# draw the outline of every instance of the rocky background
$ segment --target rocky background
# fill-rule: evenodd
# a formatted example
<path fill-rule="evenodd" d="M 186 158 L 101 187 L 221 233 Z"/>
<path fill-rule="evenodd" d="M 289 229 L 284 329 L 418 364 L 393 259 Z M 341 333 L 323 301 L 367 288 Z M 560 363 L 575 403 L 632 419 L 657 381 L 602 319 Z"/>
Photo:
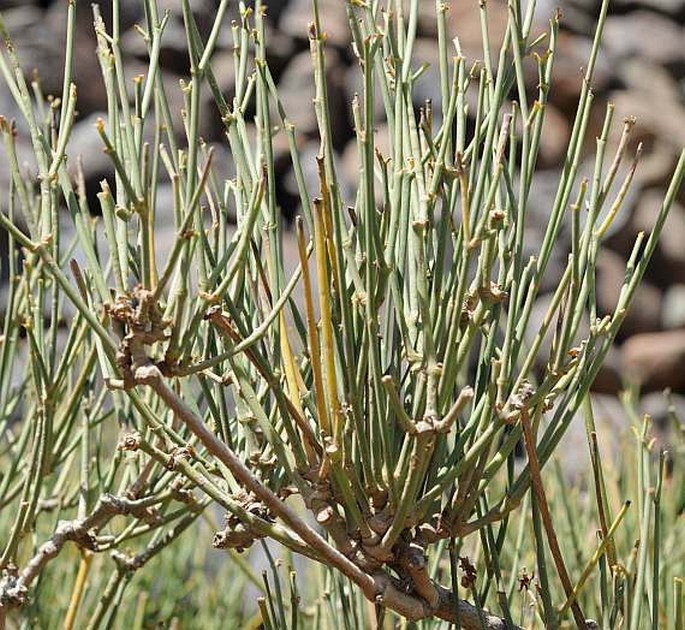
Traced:
<path fill-rule="evenodd" d="M 626 259 L 637 232 L 651 229 L 668 179 L 685 140 L 685 0 L 613 0 L 595 79 L 595 107 L 588 139 L 600 132 L 607 101 L 615 103 L 616 140 L 624 117 L 636 116 L 631 149 L 642 141 L 644 151 L 631 194 L 599 260 L 599 305 L 603 313 L 612 312 L 623 278 Z M 618 343 L 594 389 L 600 394 L 615 395 L 626 381 L 641 385 L 645 410 L 655 414 L 657 422 L 667 420 L 662 389 L 671 387 L 676 405 L 685 410 L 685 282 L 685 191 L 681 191 L 646 279 L 637 296 Z M 546 122 L 538 176 L 531 195 L 532 224 L 545 225 L 565 153 L 581 83 L 581 68 L 587 61 L 600 0 L 546 0 L 537 3 L 541 30 L 559 3 L 563 14 L 555 78 Z M 313 169 L 318 143 L 313 107 L 313 78 L 307 36 L 312 0 L 274 0 L 269 3 L 268 57 L 284 103 L 299 132 L 302 154 Z M 44 94 L 61 94 L 66 1 L 0 0 L 0 9 L 28 74 L 37 69 Z M 75 125 L 69 156 L 82 155 L 89 194 L 94 198 L 99 180 L 111 173 L 93 125 L 106 108 L 105 94 L 95 53 L 91 0 L 77 0 L 77 25 L 74 72 L 79 92 L 79 122 Z M 358 71 L 352 57 L 343 0 L 320 0 L 322 18 L 329 37 L 327 51 L 329 89 L 332 102 L 341 104 L 332 114 L 333 140 L 338 152 L 346 196 L 352 197 L 358 174 L 349 107 L 353 94 L 360 89 Z M 158 4 L 171 10 L 172 17 L 164 36 L 161 64 L 176 115 L 184 103 L 178 84 L 189 72 L 180 2 L 164 0 Z M 418 39 L 415 47 L 416 63 L 434 63 L 417 86 L 417 106 L 431 98 L 435 111 L 440 110 L 434 1 L 422 0 Z M 123 45 L 129 78 L 146 71 L 146 47 L 133 25 L 144 20 L 141 0 L 121 0 Z M 450 32 L 458 35 L 469 62 L 482 57 L 477 0 L 454 0 L 449 12 Z M 279 204 L 289 219 L 297 212 L 297 193 L 284 143 L 276 147 Z M 231 166 L 216 109 L 208 98 L 200 133 L 208 143 L 216 143 L 220 167 L 230 176 Z M 214 59 L 214 70 L 227 96 L 233 91 L 232 39 L 226 28 Z M 493 45 L 498 47 L 507 11 L 501 0 L 488 1 Z M 192 0 L 200 28 L 208 33 L 217 4 L 214 0 Z M 0 113 L 9 119 L 20 116 L 5 86 L 0 89 Z M 7 179 L 4 156 L 0 154 L 0 209 L 6 205 Z M 29 161 L 28 139 L 19 125 L 21 154 Z M 591 173 L 594 147 L 588 140 L 585 172 Z M 106 19 L 111 9 L 111 0 L 99 2 Z M 538 311 L 544 313 L 546 295 L 541 296 Z M 621 422 L 620 411 L 606 414 Z M 602 400 L 611 407 L 610 397 Z"/>

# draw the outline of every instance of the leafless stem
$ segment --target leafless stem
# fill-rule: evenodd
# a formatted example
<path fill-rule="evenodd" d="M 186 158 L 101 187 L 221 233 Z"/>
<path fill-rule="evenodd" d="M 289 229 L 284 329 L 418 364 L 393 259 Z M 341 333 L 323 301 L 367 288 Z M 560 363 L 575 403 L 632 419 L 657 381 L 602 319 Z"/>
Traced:
<path fill-rule="evenodd" d="M 58 555 L 65 544 L 71 540 L 84 549 L 95 549 L 95 533 L 107 524 L 116 515 L 132 515 L 148 522 L 155 515 L 146 504 L 136 500 L 131 500 L 104 493 L 90 515 L 82 519 L 60 522 L 51 538 L 43 543 L 33 557 L 16 577 L 6 574 L 0 582 L 0 608 L 22 605 L 25 601 L 28 588 L 44 569 L 47 564 Z"/>
<path fill-rule="evenodd" d="M 216 437 L 169 386 L 165 381 L 159 369 L 153 365 L 147 365 L 136 368 L 135 382 L 150 386 L 200 440 L 208 451 L 223 463 L 246 489 L 254 493 L 267 507 L 273 514 L 278 516 L 289 526 L 308 544 L 318 551 L 324 559 L 362 587 L 365 593 L 374 591 L 374 581 L 353 563 L 329 544 L 276 495 L 262 483 L 228 447 Z"/>
<path fill-rule="evenodd" d="M 524 436 L 524 440 L 530 467 L 532 485 L 539 505 L 540 513 L 547 536 L 548 543 L 563 587 L 567 598 L 571 599 L 573 592 L 573 587 L 566 568 L 552 521 L 541 477 L 541 471 L 536 452 L 534 438 L 527 409 L 523 408 L 520 415 Z M 574 618 L 579 628 L 587 628 L 587 624 L 584 616 L 577 601 L 573 600 L 571 607 Z"/>
<path fill-rule="evenodd" d="M 388 574 L 382 571 L 369 575 L 338 550 L 332 546 L 305 522 L 287 505 L 254 475 L 228 446 L 220 441 L 169 386 L 157 366 L 149 364 L 136 368 L 134 376 L 136 383 L 150 386 L 200 440 L 208 451 L 223 463 L 246 489 L 254 493 L 272 513 L 280 518 L 327 562 L 345 575 L 361 588 L 366 598 L 395 611 L 411 620 L 419 620 L 436 615 L 448 621 L 456 621 L 458 609 L 463 630 L 474 630 L 482 628 L 476 608 L 467 602 L 456 600 L 451 590 L 431 582 L 424 568 L 415 563 L 413 569 L 417 578 L 415 585 L 419 597 L 401 591 Z M 485 613 L 487 629 L 505 628 L 503 619 Z"/>

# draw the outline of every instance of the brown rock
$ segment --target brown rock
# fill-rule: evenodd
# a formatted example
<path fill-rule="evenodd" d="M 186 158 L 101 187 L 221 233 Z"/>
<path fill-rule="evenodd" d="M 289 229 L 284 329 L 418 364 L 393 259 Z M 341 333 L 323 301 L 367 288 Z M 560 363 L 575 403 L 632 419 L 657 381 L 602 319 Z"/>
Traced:
<path fill-rule="evenodd" d="M 621 358 L 620 351 L 613 345 L 609 350 L 606 357 L 599 370 L 591 386 L 592 393 L 612 395 L 615 396 L 622 390 L 623 386 L 621 375 Z"/>
<path fill-rule="evenodd" d="M 475 60 L 483 60 L 483 48 L 481 36 L 480 9 L 477 2 L 453 2 L 447 15 L 450 22 L 449 32 L 456 34 L 461 48 L 468 65 Z M 487 3 L 488 32 L 493 60 L 496 64 L 498 52 L 502 42 L 508 21 L 508 11 L 506 3 L 499 0 L 495 0 Z"/>
<path fill-rule="evenodd" d="M 668 387 L 676 391 L 685 391 L 685 329 L 674 330 L 655 333 L 647 333 L 635 335 L 625 342 L 622 348 L 622 361 L 625 377 L 630 381 L 640 386 L 643 392 L 662 390 Z"/>

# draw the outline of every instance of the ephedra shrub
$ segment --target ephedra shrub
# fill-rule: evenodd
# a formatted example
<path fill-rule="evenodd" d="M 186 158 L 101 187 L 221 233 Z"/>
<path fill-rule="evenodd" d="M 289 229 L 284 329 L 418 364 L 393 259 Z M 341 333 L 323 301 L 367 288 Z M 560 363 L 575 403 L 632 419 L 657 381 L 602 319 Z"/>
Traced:
<path fill-rule="evenodd" d="M 25 120 L 37 165 L 31 173 L 16 160 L 16 129 L 11 120 L 0 119 L 12 183 L 0 221 L 10 238 L 9 275 L 2 336 L 0 619 L 14 625 L 98 627 L 178 621 L 188 627 L 237 626 L 256 613 L 265 627 L 357 627 L 440 619 L 465 628 L 512 626 L 529 612 L 516 587 L 522 548 L 535 552 L 535 569 L 519 576 L 547 628 L 570 622 L 584 627 L 591 613 L 613 624 L 625 619 L 619 570 L 612 536 L 626 511 L 598 494 L 602 517 L 596 558 L 610 592 L 587 596 L 577 558 L 570 572 L 543 469 L 587 396 L 649 262 L 685 169 L 682 155 L 651 234 L 637 238 L 614 313 L 598 319 L 594 283 L 596 255 L 631 183 L 639 156 L 627 153 L 631 122 L 614 132 L 612 107 L 607 108 L 590 181 L 578 175 L 592 103 L 592 80 L 607 6 L 605 1 L 584 76 L 566 159 L 541 242 L 531 242 L 526 219 L 556 52 L 558 21 L 555 16 L 544 33 L 534 31 L 534 3 L 510 2 L 508 26 L 498 51 L 485 38 L 482 64 L 466 58 L 447 30 L 446 5 L 436 2 L 441 105 L 416 111 L 412 93 L 424 70 L 413 61 L 418 2 L 349 1 L 346 5 L 362 89 L 352 103 L 330 102 L 325 79 L 327 41 L 315 0 L 309 33 L 320 144 L 314 189 L 307 180 L 297 136 L 267 62 L 263 5 L 241 7 L 233 28 L 236 82 L 231 99 L 220 91 L 211 56 L 225 24 L 227 0 L 221 1 L 207 41 L 201 38 L 188 0 L 182 1 L 191 74 L 185 86 L 184 137 L 177 137 L 160 67 L 160 46 L 168 19 L 153 0 L 147 0 L 141 34 L 149 49 L 149 69 L 132 94 L 120 47 L 117 1 L 109 32 L 96 6 L 97 53 L 110 109 L 95 128 L 115 173 L 101 183 L 98 208 L 90 207 L 67 149 L 78 106 L 70 69 L 76 4 L 70 1 L 63 95 L 46 110 L 39 90 L 27 84 L 7 32 L 0 71 Z M 358 146 L 359 182 L 352 200 L 343 199 L 331 137 L 330 111 L 350 106 Z M 212 170 L 212 154 L 199 136 L 202 89 L 212 92 L 235 168 L 235 177 L 221 182 Z M 300 199 L 299 216 L 290 230 L 277 205 L 273 141 L 279 133 L 286 138 Z M 635 589 L 634 628 L 653 613 L 654 594 L 643 571 Z M 272 571 L 262 584 L 239 553 L 261 544 Z M 547 311 L 531 336 L 531 311 L 543 281 L 556 283 Z M 157 255 L 160 217 L 174 222 L 176 237 L 165 261 Z M 566 268 L 556 273 L 549 264 L 565 225 L 570 236 Z M 240 583 L 262 590 L 255 607 L 243 606 Z M 302 568 L 286 580 L 274 553 Z M 159 182 L 171 183 L 172 206 L 159 203 Z M 539 84 L 532 92 L 524 80 L 524 66 L 536 68 Z M 230 552 L 220 566 L 206 551 L 213 546 Z M 295 266 L 284 254 L 284 239 L 296 242 Z M 66 241 L 61 227 L 66 216 L 75 236 Z M 388 137 L 381 140 L 375 130 L 382 117 Z M 481 4 L 483 31 L 487 32 L 488 6 Z M 617 149 L 607 154 L 608 140 L 618 137 Z M 529 522 L 534 535 L 521 546 Z M 517 443 L 526 455 L 515 462 Z"/>

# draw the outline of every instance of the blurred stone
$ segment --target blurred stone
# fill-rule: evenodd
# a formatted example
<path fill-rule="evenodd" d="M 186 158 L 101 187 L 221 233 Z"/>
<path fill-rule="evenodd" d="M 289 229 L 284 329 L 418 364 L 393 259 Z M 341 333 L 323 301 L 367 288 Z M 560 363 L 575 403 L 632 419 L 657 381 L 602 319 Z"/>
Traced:
<path fill-rule="evenodd" d="M 25 78 L 30 82 L 36 75 L 39 79 L 42 92 L 46 95 L 61 96 L 63 87 L 64 63 L 67 17 L 67 2 L 54 3 L 46 12 L 28 4 L 5 12 L 3 16 L 17 53 Z M 73 77 L 79 91 L 78 109 L 81 114 L 86 114 L 106 106 L 105 92 L 95 52 L 96 45 L 93 24 L 92 12 L 88 3 L 88 8 L 77 8 L 74 35 Z"/>
<path fill-rule="evenodd" d="M 26 79 L 29 83 L 34 77 L 34 72 L 38 73 L 43 91 L 46 95 L 51 94 L 61 94 L 62 84 L 64 53 L 63 37 L 59 38 L 59 33 L 53 29 L 51 22 L 45 19 L 45 13 L 37 7 L 28 4 L 3 12 L 3 18 Z M 3 82 L 3 91 L 6 89 Z"/>
<path fill-rule="evenodd" d="M 681 19 L 685 10 L 685 1 L 681 0 L 640 0 L 638 4 L 642 7 L 661 14 L 666 14 L 672 18 Z M 636 4 L 635 0 L 613 0 L 612 5 L 616 11 L 621 12 L 633 9 Z"/>
<path fill-rule="evenodd" d="M 339 0 L 319 0 L 319 9 L 322 28 L 327 37 L 327 43 L 334 47 L 345 48 L 349 45 L 351 37 L 344 3 Z M 311 0 L 290 0 L 286 9 L 280 16 L 279 27 L 286 34 L 295 39 L 308 41 L 309 26 L 313 20 Z"/>
<path fill-rule="evenodd" d="M 685 237 L 685 210 L 681 204 L 675 202 L 667 219 L 654 255 L 647 268 L 646 279 L 659 287 L 664 288 L 685 277 L 685 249 L 683 245 Z M 643 231 L 647 236 L 653 229 L 662 204 L 665 192 L 659 188 L 650 188 L 639 196 L 634 208 L 627 208 L 618 214 L 628 217 L 625 225 L 620 229 L 612 232 L 605 244 L 627 259 L 631 252 L 638 233 Z"/>
<path fill-rule="evenodd" d="M 642 57 L 627 58 L 615 70 L 627 89 L 635 90 L 641 93 L 649 94 L 656 100 L 678 101 L 681 97 L 678 87 L 671 74 L 662 66 Z"/>
<path fill-rule="evenodd" d="M 615 396 L 619 394 L 623 387 L 621 372 L 621 355 L 618 349 L 613 345 L 609 350 L 604 361 L 597 374 L 591 386 L 591 391 L 600 394 L 606 394 Z"/>
<path fill-rule="evenodd" d="M 661 306 L 662 298 L 660 290 L 644 280 L 636 290 L 634 297 L 619 334 L 621 338 L 641 332 L 650 332 L 659 330 L 661 321 Z M 598 311 L 600 317 L 614 312 L 625 278 L 626 262 L 616 253 L 604 248 L 599 251 L 597 262 L 596 290 Z"/>
<path fill-rule="evenodd" d="M 17 159 L 20 171 L 25 181 L 37 183 L 38 171 L 28 131 L 19 126 L 17 128 L 16 146 Z M 3 145 L 0 149 L 0 211 L 7 211 L 8 207 L 9 191 L 9 186 L 12 175 L 10 171 L 6 152 Z M 20 216 L 21 212 L 17 206 L 16 214 Z M 0 115 L 4 115 L 1 110 Z"/>
<path fill-rule="evenodd" d="M 573 7 L 578 10 L 581 11 L 589 16 L 597 16 L 600 11 L 602 2 L 599 0 L 566 0 L 560 4 L 565 15 L 568 7 Z"/>
<path fill-rule="evenodd" d="M 297 132 L 304 134 L 311 134 L 317 131 L 317 123 L 313 100 L 315 95 L 315 86 L 311 55 L 307 52 L 302 52 L 293 58 L 286 68 L 281 78 L 281 84 L 279 88 L 279 94 L 288 119 L 294 124 Z"/>
<path fill-rule="evenodd" d="M 342 173 L 347 184 L 346 188 L 350 190 L 355 190 L 360 185 L 361 163 L 361 158 L 356 139 L 352 139 L 347 145 L 341 157 Z M 388 159 L 390 156 L 391 131 L 386 123 L 381 123 L 374 131 L 374 143 L 376 151 L 380 152 L 384 159 Z M 379 179 L 375 177 L 375 200 L 378 207 L 383 203 L 383 194 L 382 185 Z M 378 161 L 374 156 L 374 168 L 378 168 Z"/>
<path fill-rule="evenodd" d="M 212 163 L 212 171 L 220 186 L 224 181 L 232 179 L 236 177 L 236 171 L 234 159 L 227 142 L 212 142 L 205 147 L 206 151 L 213 150 Z M 204 156 L 201 160 L 202 165 L 205 161 Z"/>
<path fill-rule="evenodd" d="M 598 447 L 603 457 L 614 459 L 620 455 L 622 443 L 630 428 L 623 406 L 616 396 L 593 393 L 591 397 Z M 571 482 L 577 482 L 582 478 L 587 479 L 587 474 L 591 469 L 590 454 L 584 413 L 581 408 L 575 415 L 555 452 L 560 462 L 565 477 Z"/>
<path fill-rule="evenodd" d="M 661 235 L 661 246 L 667 259 L 677 264 L 685 264 L 685 206 L 676 202 L 671 207 L 669 215 Z M 639 204 L 633 216 L 633 225 L 635 229 L 649 232 L 653 227 L 657 216 L 663 203 L 663 195 L 660 190 L 650 189 L 643 194 Z"/>
<path fill-rule="evenodd" d="M 636 176 L 642 180 L 652 174 L 646 174 L 644 170 L 654 170 L 654 165 L 647 164 L 651 153 L 667 150 L 672 153 L 678 153 L 685 142 L 685 130 L 681 122 L 685 117 L 685 105 L 682 92 L 672 74 L 663 67 L 652 61 L 642 58 L 627 59 L 618 66 L 618 75 L 627 88 L 610 95 L 615 105 L 615 119 L 619 120 L 631 116 L 636 118 L 636 124 L 632 132 L 631 140 L 634 146 L 639 141 L 644 143 L 644 155 Z M 660 173 L 662 179 L 672 172 L 672 165 L 669 160 L 662 160 L 664 173 Z M 658 102 L 658 107 L 653 106 Z"/>
<path fill-rule="evenodd" d="M 225 126 L 221 119 L 219 107 L 209 86 L 203 84 L 201 95 L 200 135 L 206 140 L 225 140 Z M 212 56 L 211 65 L 213 72 L 221 93 L 228 104 L 232 107 L 236 89 L 235 82 L 235 69 L 232 52 L 222 50 L 217 52 Z"/>
<path fill-rule="evenodd" d="M 437 42 L 438 30 L 437 25 L 436 4 L 429 2 L 420 2 L 418 5 L 418 27 L 417 29 L 420 37 L 425 38 L 430 38 Z M 451 10 L 450 6 L 447 11 Z"/>
<path fill-rule="evenodd" d="M 280 81 L 280 75 L 291 60 L 301 49 L 293 38 L 287 35 L 267 21 L 265 25 L 266 56 L 268 65 L 272 75 L 278 84 Z M 230 50 L 226 48 L 226 53 L 233 57 L 232 44 Z"/>
<path fill-rule="evenodd" d="M 605 362 L 602 366 L 592 386 L 592 391 L 616 395 L 620 390 L 622 384 L 620 374 L 621 364 L 619 352 L 613 347 L 608 353 Z M 524 335 L 526 347 L 530 347 L 534 341 L 551 304 L 553 293 L 547 293 L 538 297 L 532 307 L 528 326 Z M 554 322 L 545 336 L 540 346 L 535 366 L 538 371 L 542 372 L 550 361 L 554 331 L 557 319 L 555 314 Z M 589 326 L 587 318 L 583 318 L 572 345 L 579 345 L 581 341 L 589 337 Z"/>
<path fill-rule="evenodd" d="M 685 277 L 685 207 L 679 203 L 674 202 L 664 226 L 658 246 L 658 257 L 650 267 L 650 273 L 665 286 L 674 281 L 681 280 Z M 640 202 L 633 215 L 631 223 L 631 230 L 635 233 L 640 231 L 651 232 L 663 202 L 663 191 L 656 189 L 650 189 L 642 195 Z"/>
<path fill-rule="evenodd" d="M 662 311 L 662 325 L 664 329 L 685 328 L 685 284 L 672 284 L 665 292 L 664 297 Z"/>
<path fill-rule="evenodd" d="M 99 214 L 101 209 L 96 195 L 101 191 L 100 180 L 108 178 L 113 188 L 113 175 L 114 171 L 111 159 L 105 153 L 103 143 L 95 127 L 97 120 L 101 118 L 106 121 L 108 115 L 104 112 L 96 112 L 74 124 L 66 151 L 67 157 L 67 166 L 73 181 L 75 181 L 80 167 L 83 173 L 90 210 L 92 213 Z"/>
<path fill-rule="evenodd" d="M 685 329 L 680 329 L 655 333 L 644 333 L 632 336 L 622 346 L 622 362 L 626 378 L 640 386 L 644 393 L 670 388 L 675 391 L 680 392 L 685 391 Z"/>
<path fill-rule="evenodd" d="M 318 136 L 318 127 L 313 100 L 315 96 L 315 80 L 312 65 L 312 60 L 309 52 L 302 52 L 292 59 L 281 76 L 279 87 L 279 94 L 287 116 L 288 120 L 294 124 L 297 133 Z M 341 151 L 351 136 L 350 118 L 348 113 L 350 105 L 347 101 L 345 90 L 345 75 L 339 68 L 339 55 L 333 50 L 328 50 L 327 55 L 327 69 L 326 76 L 328 97 L 331 104 L 329 112 L 333 147 Z"/>
<path fill-rule="evenodd" d="M 186 105 L 182 82 L 187 85 L 188 77 L 182 77 L 166 71 L 161 73 L 167 98 L 174 131 L 181 142 L 185 142 L 186 132 L 184 121 Z M 203 140 L 212 141 L 225 138 L 223 125 L 218 108 L 210 89 L 207 85 L 202 85 L 200 98 L 201 104 L 198 125 L 198 133 Z M 223 92 L 229 103 L 233 97 L 232 70 L 228 69 L 230 74 L 224 75 L 220 69 L 221 80 L 217 77 Z M 225 85 L 221 85 L 225 80 Z M 162 138 L 165 143 L 166 138 Z"/>
<path fill-rule="evenodd" d="M 0 91 L 0 115 L 10 124 L 14 123 L 16 131 L 16 150 L 20 165 L 27 163 L 32 165 L 30 170 L 34 170 L 35 165 L 28 126 L 20 109 L 9 90 L 3 87 Z M 0 211 L 7 210 L 7 198 L 11 176 L 7 154 L 4 146 L 0 146 Z"/>
<path fill-rule="evenodd" d="M 159 61 L 160 67 L 180 75 L 187 75 L 190 71 L 190 64 L 185 23 L 181 3 L 173 0 L 163 0 L 159 5 L 159 13 L 160 19 L 166 10 L 170 13 L 161 41 Z M 206 40 L 213 26 L 218 4 L 215 0 L 194 0 L 190 5 L 202 41 Z M 148 45 L 137 30 L 130 28 L 128 30 L 122 29 L 121 46 L 127 55 L 134 56 L 147 63 L 148 59 Z M 147 29 L 142 3 L 131 0 L 138 7 L 138 12 L 131 12 L 128 27 L 136 23 Z M 226 23 L 228 18 L 224 18 L 224 29 L 220 32 L 217 48 L 221 49 L 221 44 L 228 44 L 227 32 L 231 32 Z"/>
<path fill-rule="evenodd" d="M 680 69 L 685 61 L 685 30 L 683 26 L 668 18 L 653 12 L 641 9 L 622 15 L 614 15 L 607 18 L 604 31 L 603 46 L 610 59 L 616 61 L 632 57 L 641 57 L 665 66 Z"/>
<path fill-rule="evenodd" d="M 643 152 L 635 178 L 634 182 L 638 186 L 646 188 L 653 187 L 658 187 L 665 191 L 671 178 L 677 163 L 678 156 L 676 147 L 671 144 L 668 139 L 661 137 L 643 147 Z"/>
<path fill-rule="evenodd" d="M 268 0 L 264 3 L 267 18 L 273 23 L 278 24 L 281 17 L 288 8 L 291 3 L 291 0 Z"/>
<path fill-rule="evenodd" d="M 467 68 L 476 60 L 483 60 L 484 55 L 481 34 L 480 8 L 478 2 L 452 2 L 447 14 L 448 20 L 448 29 L 450 33 L 456 34 L 461 51 L 466 58 Z M 498 52 L 504 37 L 508 20 L 508 11 L 506 2 L 499 0 L 492 0 L 486 3 L 488 35 L 493 63 L 497 62 Z"/>
<path fill-rule="evenodd" d="M 143 25 L 145 17 L 144 3 L 139 0 L 119 0 L 119 19 L 121 32 L 124 32 L 136 23 Z M 81 24 L 85 24 L 90 23 L 90 31 L 93 31 L 93 4 L 92 0 L 76 0 L 76 14 Z M 98 0 L 97 4 L 106 26 L 111 32 L 111 19 L 113 8 L 113 0 Z M 63 11 L 64 7 L 58 6 L 67 4 L 58 0 L 52 3 L 51 10 Z M 160 7 L 160 16 L 163 15 L 164 8 Z"/>
<path fill-rule="evenodd" d="M 673 428 L 672 424 L 674 421 L 680 424 L 685 424 L 685 396 L 677 394 L 671 393 L 667 395 L 663 392 L 652 392 L 642 397 L 640 401 L 640 411 L 641 413 L 650 415 L 656 430 L 660 432 L 666 438 Z"/>
<path fill-rule="evenodd" d="M 631 135 L 631 140 L 634 144 L 640 141 L 644 141 L 648 153 L 651 144 L 655 142 L 662 142 L 679 150 L 685 142 L 685 126 L 681 123 L 685 116 L 685 109 L 681 103 L 673 99 L 663 98 L 657 101 L 659 107 L 655 107 L 654 97 L 649 91 L 623 90 L 611 94 L 610 99 L 615 105 L 614 120 L 621 120 L 628 117 L 634 117 L 636 122 Z"/>
<path fill-rule="evenodd" d="M 549 0 L 544 0 L 543 5 L 549 15 L 552 15 L 554 10 L 559 7 L 561 11 L 561 17 L 560 24 L 563 29 L 583 36 L 590 37 L 593 35 L 596 24 L 595 14 L 598 12 L 600 4 L 594 0 L 583 1 L 579 2 L 575 1 L 567 1 L 560 4 Z"/>
<path fill-rule="evenodd" d="M 30 0 L 0 0 L 0 11 L 4 12 L 11 8 L 22 7 L 26 7 L 38 4 L 37 0 L 36 1 Z"/>
<path fill-rule="evenodd" d="M 17 37 L 22 37 L 22 31 L 29 29 L 43 20 L 44 12 L 36 5 L 37 3 L 10 0 L 9 2 L 4 2 L 0 1 L 0 8 L 3 12 L 2 19 L 11 39 L 16 45 Z"/>
<path fill-rule="evenodd" d="M 182 20 L 173 15 L 168 21 L 161 39 L 159 62 L 160 68 L 181 75 L 188 75 L 190 71 L 190 65 L 185 30 Z M 131 29 L 121 35 L 121 46 L 129 56 L 133 56 L 146 63 L 149 58 L 148 45 L 137 30 Z"/>
<path fill-rule="evenodd" d="M 431 40 L 421 39 L 416 41 L 414 45 L 412 70 L 416 71 L 426 63 L 426 68 L 414 84 L 413 103 L 416 108 L 425 107 L 426 102 L 430 101 L 433 107 L 434 129 L 438 129 L 442 119 L 442 102 L 440 82 L 440 71 L 438 49 L 435 41 Z"/>
<path fill-rule="evenodd" d="M 555 107 L 549 104 L 545 107 L 538 162 L 538 166 L 542 168 L 547 168 L 559 166 L 563 163 L 567 152 L 570 135 L 570 127 L 567 118 Z"/>
<path fill-rule="evenodd" d="M 300 148 L 299 153 L 305 185 L 311 196 L 319 195 L 320 187 L 316 159 L 320 152 L 320 143 L 316 140 L 310 140 Z M 340 193 L 344 204 L 353 206 L 359 183 L 359 177 L 351 184 L 346 177 L 341 176 L 339 181 L 340 187 Z M 284 177 L 282 182 L 285 192 L 297 199 L 297 214 L 303 214 L 299 204 L 299 194 L 295 177 L 291 168 Z M 337 174 L 342 174 L 345 170 L 340 157 L 334 154 L 334 163 Z"/>
<path fill-rule="evenodd" d="M 345 86 L 347 98 L 347 102 L 351 105 L 355 96 L 359 97 L 360 107 L 363 108 L 364 77 L 358 64 L 353 64 L 345 70 Z M 380 84 L 377 80 L 374 84 L 374 118 L 377 124 L 387 120 L 386 111 Z"/>
<path fill-rule="evenodd" d="M 549 102 L 555 106 L 572 121 L 575 116 L 584 75 L 583 70 L 586 66 L 591 52 L 592 44 L 592 38 L 571 34 L 562 30 L 559 34 L 552 76 L 552 82 L 549 95 Z M 596 95 L 606 92 L 614 80 L 614 69 L 608 62 L 605 55 L 599 55 L 594 71 L 592 85 Z M 537 72 L 532 72 L 527 79 L 531 85 L 537 85 Z"/>

